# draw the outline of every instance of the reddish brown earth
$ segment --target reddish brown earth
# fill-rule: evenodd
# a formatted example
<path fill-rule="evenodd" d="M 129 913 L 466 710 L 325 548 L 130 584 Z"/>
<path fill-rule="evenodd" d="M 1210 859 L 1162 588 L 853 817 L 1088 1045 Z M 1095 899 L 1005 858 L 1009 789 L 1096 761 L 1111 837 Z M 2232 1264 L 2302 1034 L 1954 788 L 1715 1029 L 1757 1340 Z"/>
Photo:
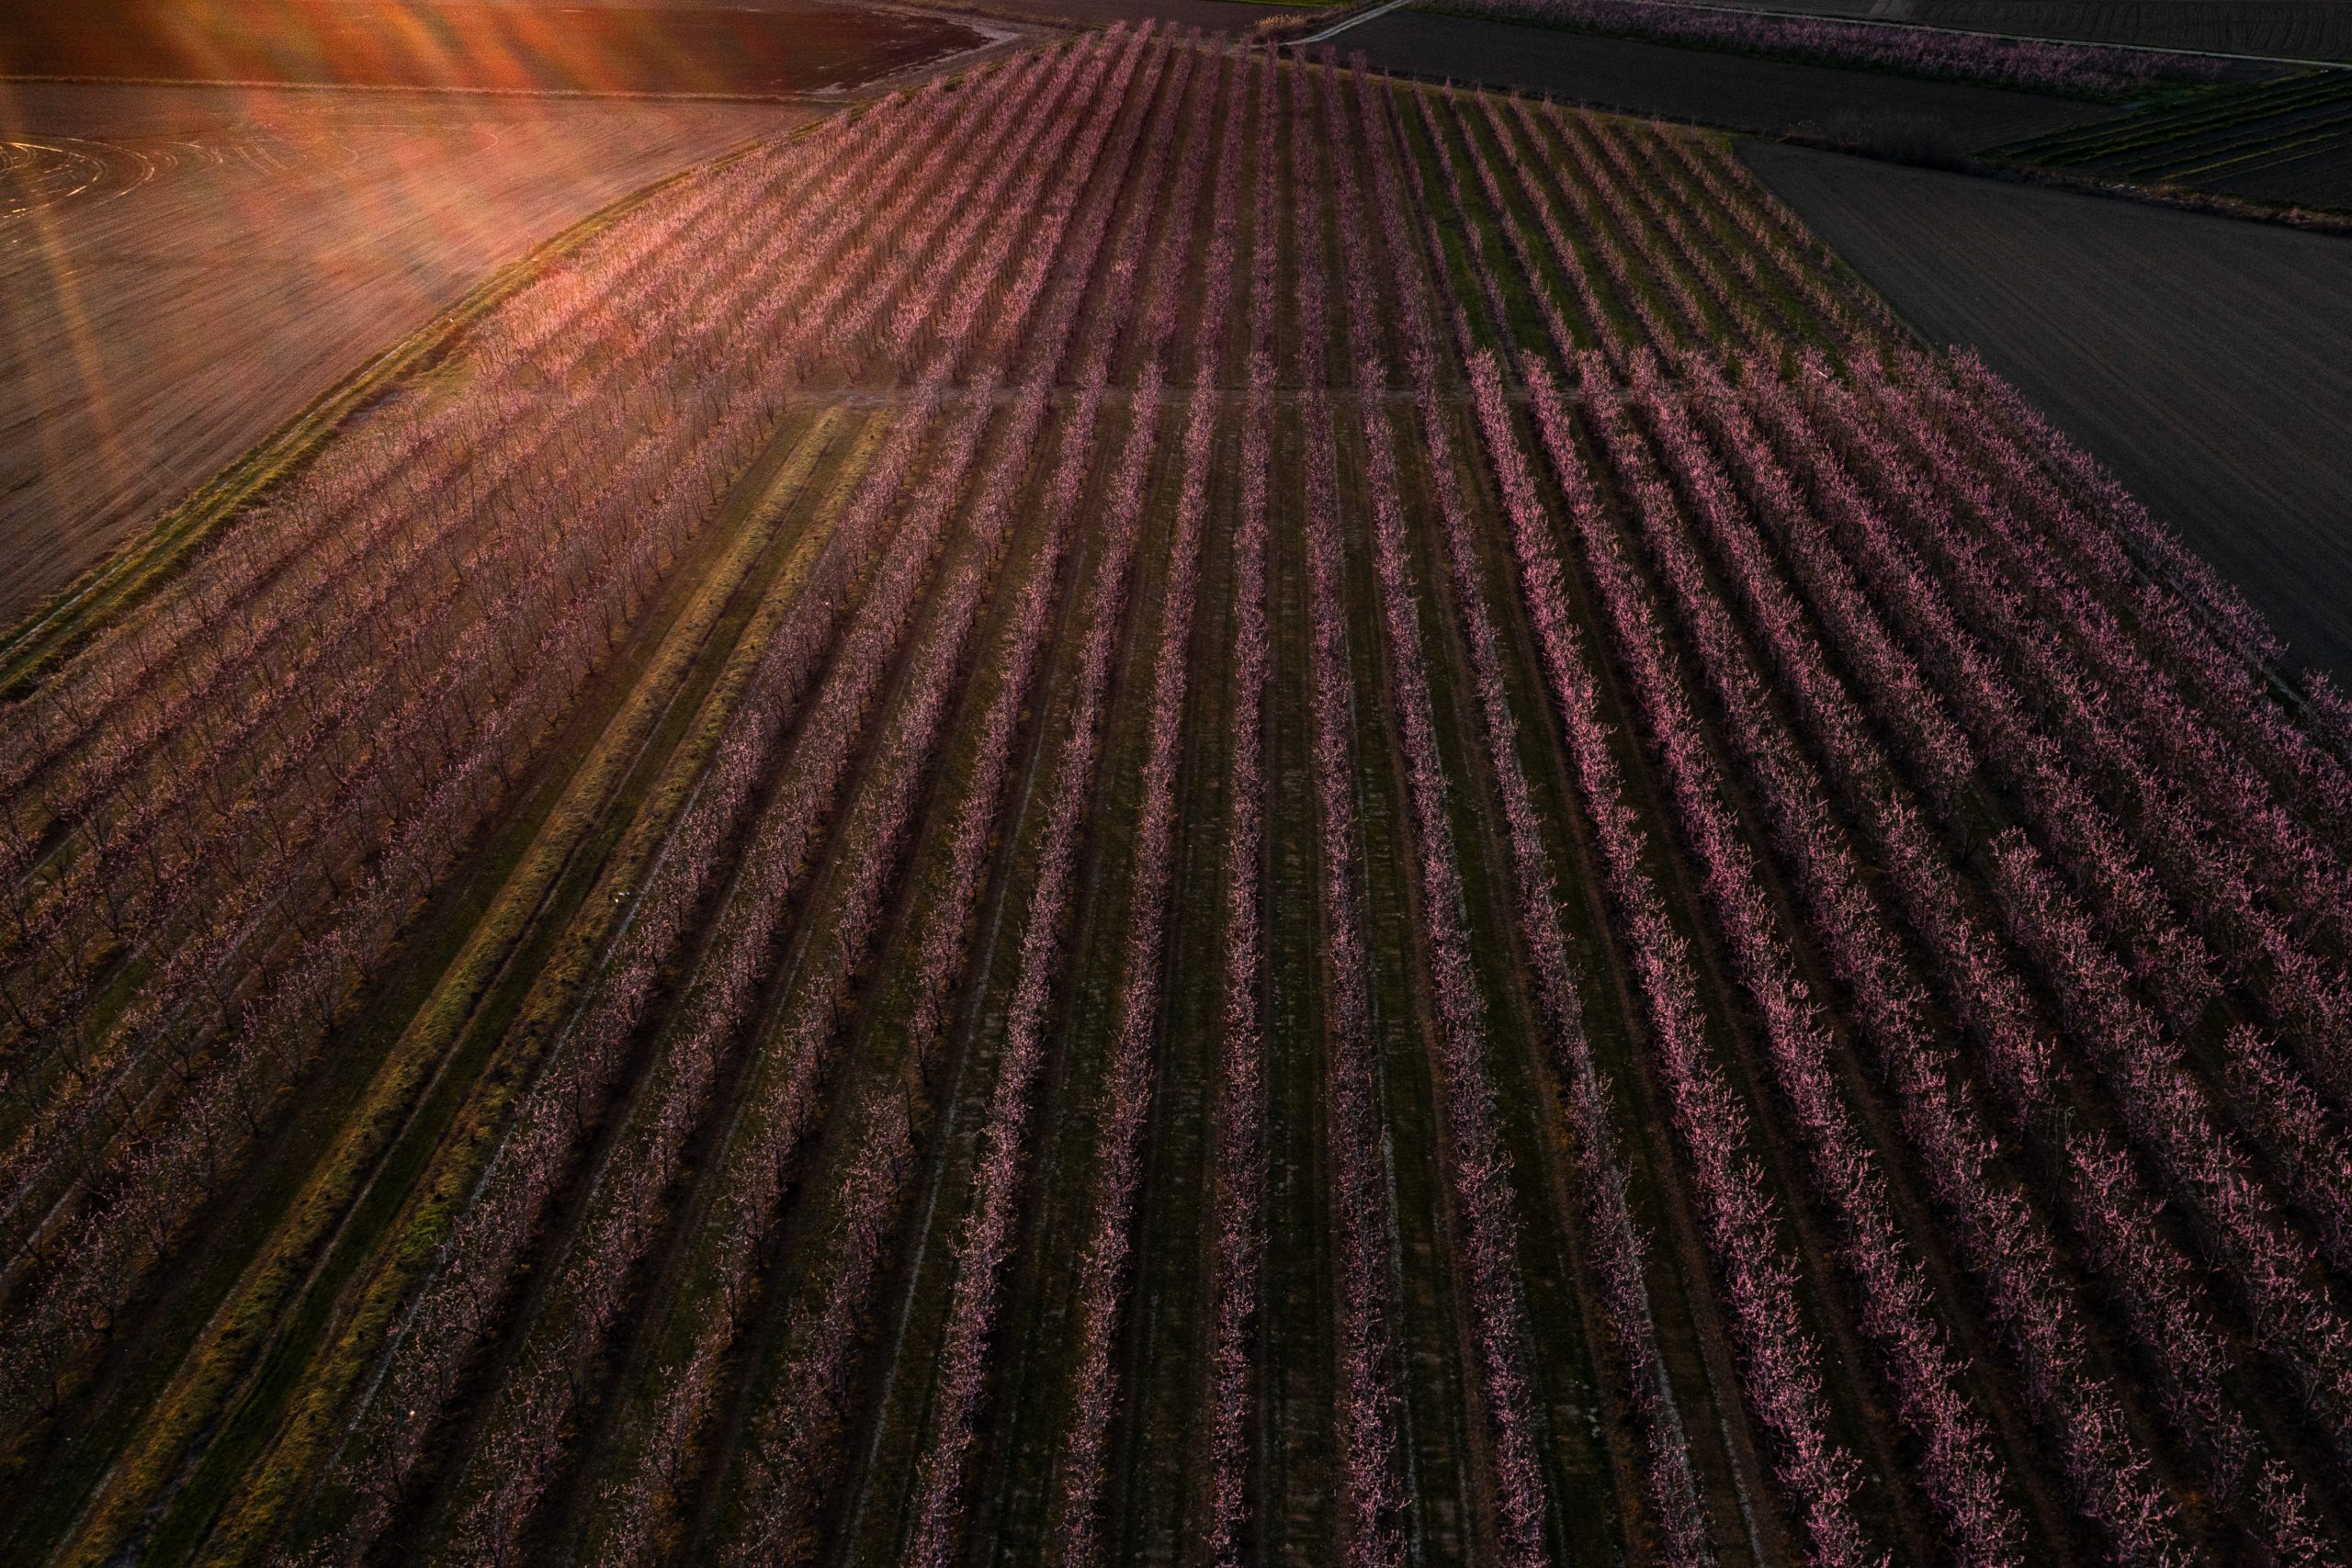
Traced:
<path fill-rule="evenodd" d="M 194 5 L 170 0 L 96 0 L 89 5 L 0 8 L 0 67 L 10 74 L 610 92 L 775 94 L 851 85 L 971 47 L 978 39 L 970 28 L 935 15 L 805 2 L 774 9 L 596 7 L 557 11 L 500 6 L 387 4 L 380 0 L 238 0 Z"/>

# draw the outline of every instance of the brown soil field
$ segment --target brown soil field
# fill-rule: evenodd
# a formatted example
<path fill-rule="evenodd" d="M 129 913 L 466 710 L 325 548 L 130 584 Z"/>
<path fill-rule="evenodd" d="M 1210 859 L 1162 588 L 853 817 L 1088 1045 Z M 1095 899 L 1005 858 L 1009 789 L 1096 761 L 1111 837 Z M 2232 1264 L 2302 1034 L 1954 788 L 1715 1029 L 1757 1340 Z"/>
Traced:
<path fill-rule="evenodd" d="M 495 266 L 648 181 L 809 117 L 807 107 L 624 102 L 78 84 L 15 84 L 0 89 L 7 164 L 0 170 L 0 620 L 12 620 L 380 350 L 443 309 Z"/>
<path fill-rule="evenodd" d="M 1582 104 L 1777 135 L 1800 130 L 1876 144 L 1895 139 L 1918 151 L 1961 152 L 1995 141 L 2042 134 L 2112 113 L 2101 106 L 2009 91 L 1802 64 L 1510 23 L 1407 11 L 1382 17 L 1343 35 L 1342 45 L 1389 69 L 1486 85 L 1526 86 Z"/>
<path fill-rule="evenodd" d="M 85 6 L 0 8 L 0 69 L 19 75 L 606 92 L 758 95 L 822 89 L 866 80 L 971 47 L 978 39 L 967 26 L 927 13 L 804 3 L 765 10 L 604 7 L 560 13 L 497 6 L 386 4 L 379 0 L 238 0 L 193 7 L 159 0 L 99 0 Z"/>
<path fill-rule="evenodd" d="M 2346 430 L 2352 430 L 2352 243 L 2341 239 L 1784 147 L 1747 144 L 1745 159 L 1931 342 L 1968 344 L 2091 450 L 2263 610 L 2297 654 L 2344 677 L 2352 673 L 2352 463 L 2346 462 Z"/>

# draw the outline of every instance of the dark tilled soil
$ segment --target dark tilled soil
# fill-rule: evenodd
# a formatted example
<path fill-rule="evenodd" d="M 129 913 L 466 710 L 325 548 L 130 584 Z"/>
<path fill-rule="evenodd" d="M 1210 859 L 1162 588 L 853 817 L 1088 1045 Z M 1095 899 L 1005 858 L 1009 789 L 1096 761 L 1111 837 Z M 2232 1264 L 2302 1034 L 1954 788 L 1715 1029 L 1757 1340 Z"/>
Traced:
<path fill-rule="evenodd" d="M 2352 209 L 2352 129 L 2343 129 L 2323 138 L 2267 149 L 2259 155 L 2200 178 L 2197 183 L 2222 193 L 2296 205 Z"/>
<path fill-rule="evenodd" d="M 1579 103 L 1777 135 L 1798 130 L 1877 144 L 1894 139 L 1914 151 L 1962 152 L 1992 143 L 2041 134 L 2111 113 L 2102 106 L 2016 92 L 1781 62 L 1497 21 L 1403 11 L 1371 21 L 1335 40 L 1343 51 L 1363 50 L 1378 66 L 1485 85 L 1528 86 Z"/>
<path fill-rule="evenodd" d="M 1744 158 L 1932 342 L 1967 344 L 2116 470 L 2121 480 L 2249 596 L 2304 660 L 2352 676 L 2352 241 L 1780 146 L 1746 144 Z"/>
<path fill-rule="evenodd" d="M 2249 126 L 2177 139 L 2128 157 L 2092 161 L 2079 166 L 2093 173 L 2112 172 L 2130 179 L 2182 185 L 2241 197 L 2305 207 L 2352 209 L 2352 103 L 2331 102 L 2297 113 L 2274 117 Z"/>
<path fill-rule="evenodd" d="M 2306 207 L 2352 208 L 2352 73 L 2313 71 L 2271 83 L 2143 111 L 1996 150 L 1994 155 L 2063 167 L 2140 184 L 2167 183 Z"/>

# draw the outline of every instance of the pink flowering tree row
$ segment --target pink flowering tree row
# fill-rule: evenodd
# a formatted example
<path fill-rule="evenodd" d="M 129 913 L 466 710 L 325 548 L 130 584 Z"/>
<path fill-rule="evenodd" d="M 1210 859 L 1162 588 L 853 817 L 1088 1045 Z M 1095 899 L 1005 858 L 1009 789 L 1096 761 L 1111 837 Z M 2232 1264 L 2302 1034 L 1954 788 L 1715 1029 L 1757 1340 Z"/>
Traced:
<path fill-rule="evenodd" d="M 1265 1123 L 1266 1057 L 1263 1013 L 1265 814 L 1268 792 L 1264 746 L 1270 651 L 1267 563 L 1278 293 L 1274 72 L 1254 68 L 1236 77 L 1255 88 L 1256 117 L 1246 368 L 1235 558 L 1233 652 L 1221 1026 L 1223 1058 L 1216 1114 L 1217 1144 L 1211 1334 L 1204 1446 L 1207 1469 L 1206 1556 L 1220 1568 L 1241 1562 L 1249 1506 L 1246 1496 L 1267 1241 L 1262 1198 L 1269 1161 Z M 1238 96 L 1230 105 L 1220 171 L 1238 170 L 1243 146 Z"/>
<path fill-rule="evenodd" d="M 1947 858 L 1915 809 L 1887 785 L 1893 774 L 1856 707 L 1800 630 L 1804 617 L 1723 492 L 1723 478 L 1693 481 L 1718 500 L 1702 510 L 1716 547 L 1838 788 L 1891 867 L 1890 885 L 1945 968 L 1954 1008 L 1990 1046 L 1993 1078 L 2031 1138 L 2042 1142 L 2060 1124 L 2052 1109 L 2066 1070 L 2019 979 L 1998 959 L 1998 943 L 1971 916 Z M 1903 1035 L 1902 1049 L 1882 1052 L 1890 1077 L 1909 1103 L 1905 1120 L 1938 1196 L 1962 1222 L 1954 1234 L 1983 1263 L 1994 1299 L 2021 1301 L 2060 1330 L 2067 1318 L 2051 1275 L 2047 1242 L 1984 1175 L 1997 1139 L 1957 1089 L 1946 1053 L 1922 1032 L 1927 1005 L 1852 869 L 1851 855 L 1823 836 L 1801 759 L 1776 768 L 1747 740 L 1758 778 L 1794 777 L 1789 818 L 1790 857 L 1825 910 L 1815 921 L 1876 1037 Z M 2067 1210 L 2086 1231 L 2118 1239 L 2100 1252 L 2104 1272 L 2159 1370 L 2164 1400 L 2213 1468 L 2218 1492 L 2232 1494 L 2252 1446 L 2251 1431 L 2222 1392 L 2230 1354 L 2196 1308 L 2190 1265 L 2157 1232 L 2132 1224 L 2114 1188 L 2086 1185 L 2079 1146 L 2046 1148 L 2061 1174 Z M 1796 510 L 1758 432 L 1711 398 L 1699 400 L 1779 541 L 1873 701 L 1882 685 L 1911 686 L 1905 658 L 1860 600 L 1816 521 Z M 2064 1394 L 2043 1348 L 2082 1338 L 2080 1329 L 2014 1338 L 2029 1391 L 2061 1431 L 2098 1431 L 2079 1422 L 2082 1393 Z M 1934 619 L 1934 591 L 1905 553 L 1883 538 L 1856 556 L 1906 615 Z M 1831 515 L 1866 527 L 1868 511 L 1837 468 L 1819 469 Z M 2078 1466 L 2078 1484 L 2092 1504 L 2091 1472 Z M 1682 417 L 1669 405 L 1656 416 L 1668 423 Z"/>
<path fill-rule="evenodd" d="M 2120 95 L 2158 80 L 2222 80 L 2224 62 L 2109 44 L 2052 41 L 1887 22 L 1739 10 L 1667 0 L 1450 0 L 1459 9 L 1555 27 L 1940 79 L 2103 96 Z"/>
<path fill-rule="evenodd" d="M 1758 859 L 1746 843 L 1707 750 L 1703 730 L 1657 612 L 1619 545 L 1587 548 L 1652 734 L 1736 973 L 1761 1016 L 1768 1062 L 1806 1144 L 1815 1187 L 1839 1217 L 1851 1242 L 1845 1259 L 1856 1274 L 1863 1329 L 1880 1348 L 1903 1417 L 1921 1441 L 1921 1480 L 1942 1514 L 1954 1548 L 1966 1561 L 1988 1563 L 2021 1561 L 2019 1524 L 2005 1496 L 2006 1469 L 1992 1450 L 1988 1427 L 1966 1394 L 1922 1264 L 1906 1240 L 1885 1175 L 1835 1078 L 1836 1047 L 1781 931 Z M 1741 682 L 1739 632 L 1713 593 L 1684 529 L 1680 506 L 1597 359 L 1588 359 L 1583 383 L 1592 424 L 1629 501 L 1633 516 L 1736 728 L 1759 722 L 1765 699 L 1752 677 Z M 1688 479 L 1696 466 L 1689 427 L 1668 417 L 1656 425 L 1668 465 Z M 1698 511 L 1720 506 L 1724 498 L 1701 488 Z"/>
<path fill-rule="evenodd" d="M 1306 572 L 1312 781 L 1316 813 L 1319 911 L 1323 938 L 1324 1078 L 1340 1283 L 1335 1415 L 1342 1477 L 1341 1548 L 1351 1564 L 1385 1564 L 1402 1561 L 1407 1498 L 1401 1483 L 1395 1283 L 1389 1265 L 1394 1227 L 1380 1151 L 1382 1122 L 1363 892 L 1356 872 L 1363 842 L 1355 795 L 1354 712 L 1337 519 L 1339 483 L 1329 387 L 1329 279 L 1323 227 L 1311 203 L 1294 203 L 1291 214 L 1300 330 L 1296 368 L 1306 450 L 1303 496 Z M 1307 87 L 1295 75 L 1289 147 L 1294 189 L 1317 179 Z"/>
<path fill-rule="evenodd" d="M 977 451 L 991 403 L 985 386 L 944 443 L 893 552 L 834 656 L 834 671 L 803 718 L 782 781 L 751 841 L 747 865 L 683 1010 L 689 1023 L 665 1056 L 640 1103 L 641 1140 L 626 1140 L 601 1173 L 596 1213 L 569 1261 L 575 1299 L 560 1298 L 535 1343 L 547 1347 L 539 1361 L 527 1360 L 503 1390 L 501 1408 L 512 1417 L 483 1438 L 496 1490 L 478 1496 L 459 1539 L 484 1551 L 509 1537 L 534 1495 L 583 1356 L 591 1355 L 621 1303 L 629 1257 L 645 1245 L 680 1142 L 701 1117 L 693 1108 L 709 1093 L 724 1048 L 756 994 L 786 900 L 785 879 L 810 854 L 852 758 L 860 723 L 892 649 L 906 634 L 926 570 Z M 943 603 L 881 748 L 904 764 L 880 770 L 882 797 L 863 797 L 846 832 L 872 840 L 834 936 L 854 953 L 870 937 L 892 858 L 888 846 L 906 831 L 922 754 L 939 735 L 956 669 L 1046 404 L 1035 388 L 1017 403 L 1012 432 L 1001 439 L 950 581 L 932 596 Z M 775 1045 L 762 1057 L 791 1064 L 736 1114 L 760 1133 L 748 1141 L 766 1157 L 751 1159 L 735 1180 L 736 1201 L 722 1204 L 743 1268 L 764 1233 L 784 1164 L 810 1112 L 852 962 L 843 960 L 829 990 L 786 1026 L 806 1038 Z M 741 1302 L 741 1286 L 729 1286 L 723 1298 Z"/>
<path fill-rule="evenodd" d="M 1618 931 L 1647 1018 L 1653 1052 L 1702 1226 L 1713 1256 L 1746 1375 L 1743 1392 L 1773 1442 L 1780 1478 L 1815 1562 L 1861 1563 L 1879 1560 L 1851 1506 L 1858 1480 L 1856 1461 L 1829 1433 L 1819 1348 L 1798 1301 L 1794 1268 L 1781 1249 L 1779 1217 L 1753 1154 L 1748 1115 L 1717 1068 L 1699 980 L 1686 938 L 1677 930 L 1657 883 L 1603 712 L 1590 657 L 1566 604 L 1531 602 L 1529 610 L 1584 807 L 1600 848 Z M 1566 409 L 1541 367 L 1530 375 L 1539 433 L 1555 481 L 1571 508 L 1605 528 Z M 1566 579 L 1549 536 L 1515 537 L 1522 594 L 1566 593 Z"/>
<path fill-rule="evenodd" d="M 290 687 L 309 733 L 357 734 L 358 709 L 390 691 L 401 704 L 390 716 L 375 713 L 363 749 L 345 751 L 341 781 L 311 810 L 280 811 L 271 819 L 271 855 L 257 869 L 324 862 L 329 879 L 353 850 L 320 840 L 308 823 L 348 835 L 375 821 L 401 821 L 400 790 L 413 803 L 468 740 L 496 733 L 503 749 L 447 779 L 437 808 L 452 789 L 471 788 L 475 815 L 441 809 L 429 820 L 438 849 L 395 863 L 445 865 L 539 732 L 522 712 L 552 713 L 549 705 L 512 710 L 497 724 L 481 728 L 484 694 L 535 670 L 526 690 L 561 697 L 585 671 L 575 662 L 535 660 L 525 649 L 550 623 L 558 599 L 532 602 L 533 591 L 578 596 L 615 579 L 597 575 L 616 561 L 616 539 L 657 573 L 673 558 L 684 528 L 708 515 L 708 502 L 756 434 L 768 400 L 727 396 L 723 378 L 707 371 L 669 405 L 676 436 L 633 437 L 627 468 L 605 479 L 588 519 L 639 520 L 629 535 L 581 525 L 553 531 L 529 522 L 554 496 L 579 490 L 564 474 L 587 469 L 597 447 L 582 431 L 635 423 L 644 397 L 630 387 L 664 378 L 658 361 L 601 400 L 575 406 L 560 423 L 520 422 L 535 447 L 491 449 L 508 478 L 485 483 L 470 467 L 459 490 L 481 519 L 466 573 L 477 592 L 466 606 L 501 600 L 504 612 L 447 641 L 429 618 L 405 615 L 390 647 L 438 659 L 431 672 L 399 678 L 386 653 L 350 666 L 350 680 L 322 695 L 302 682 Z M 195 1058 L 180 1044 L 167 1055 L 203 1074 L 190 1097 L 185 1067 L 175 1071 L 170 1109 L 180 1119 L 162 1141 L 107 1156 L 105 1117 L 89 1114 L 40 1144 L 41 1168 L 20 1168 L 18 1190 L 28 1197 L 85 1161 L 83 1181 L 104 1190 L 109 1213 L 144 1204 L 147 1219 L 100 1229 L 167 1237 L 175 1222 L 232 1164 L 274 1083 L 290 1072 L 333 1015 L 342 994 L 365 973 L 419 891 L 413 872 L 362 888 L 345 885 L 339 924 L 306 945 L 304 960 L 248 1008 L 245 1029 Z M 293 918 L 279 875 L 255 874 L 235 897 L 209 901 L 209 931 L 174 949 L 156 987 L 101 1042 L 121 1071 L 141 1071 L 160 1055 L 138 1032 L 202 1042 L 239 984 L 219 976 L 213 953 L 231 963 L 270 946 L 273 931 Z M 590 615 L 574 616 L 567 629 L 591 660 L 603 651 L 655 581 L 641 567 L 623 575 Z M 764 310 L 734 310 L 718 299 L 701 334 L 722 366 L 749 351 L 752 376 L 774 359 L 761 333 Z M 118 1257 L 86 1257 L 67 1265 L 84 1278 L 55 1288 L 85 1300 L 101 1270 L 122 1288 L 127 1272 Z M 756 307 L 762 276 L 722 265 L 707 276 Z M 415 549 L 387 552 L 418 581 L 445 583 Z M 79 1078 L 92 1089 L 120 1077 L 85 1070 Z M 119 1175 L 88 1167 L 91 1159 L 117 1158 Z M 661 527 L 643 527 L 646 508 L 660 503 Z M 385 605 L 414 612 L 416 604 L 393 597 Z M 253 1049 L 257 1036 L 280 1043 L 267 1052 Z M 75 1116 L 72 1103 L 61 1103 L 51 1115 Z"/>
<path fill-rule="evenodd" d="M 962 1538 L 967 1479 L 1019 1209 L 1036 1077 L 1044 1069 L 1054 1000 L 1086 834 L 1081 821 L 1091 795 L 1120 620 L 1137 541 L 1144 483 L 1159 428 L 1159 373 L 1148 365 L 1103 514 L 1108 532 L 1098 590 L 1080 653 L 1069 740 L 1057 764 L 1042 829 L 1040 871 L 1023 921 L 1015 977 L 970 1193 L 960 1232 L 943 1343 L 935 1359 L 933 1398 L 915 1481 L 912 1534 L 904 1548 L 908 1562 L 932 1566 L 954 1561 Z"/>

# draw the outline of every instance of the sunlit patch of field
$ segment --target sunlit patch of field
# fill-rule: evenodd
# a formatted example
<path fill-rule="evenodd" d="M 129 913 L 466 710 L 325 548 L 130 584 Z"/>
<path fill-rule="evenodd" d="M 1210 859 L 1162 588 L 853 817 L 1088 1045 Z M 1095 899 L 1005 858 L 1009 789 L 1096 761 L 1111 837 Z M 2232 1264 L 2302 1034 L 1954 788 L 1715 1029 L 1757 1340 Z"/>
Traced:
<path fill-rule="evenodd" d="M 649 179 L 808 119 L 808 107 L 343 94 L 138 85 L 0 84 L 0 120 L 9 150 L 0 175 L 0 547 L 10 565 L 0 584 L 0 616 L 14 617 L 65 584 L 131 530 L 504 263 Z"/>

